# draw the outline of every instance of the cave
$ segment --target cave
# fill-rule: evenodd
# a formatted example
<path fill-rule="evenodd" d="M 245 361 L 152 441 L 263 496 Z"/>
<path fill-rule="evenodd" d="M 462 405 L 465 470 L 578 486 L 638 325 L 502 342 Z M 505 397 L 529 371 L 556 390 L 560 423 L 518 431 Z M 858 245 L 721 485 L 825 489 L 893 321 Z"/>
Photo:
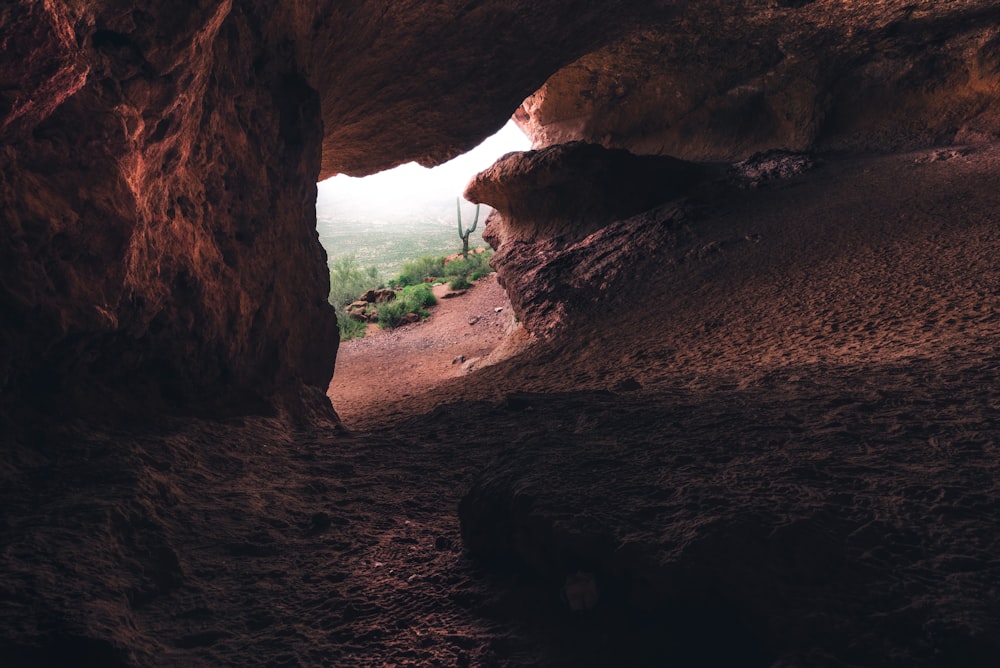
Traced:
<path fill-rule="evenodd" d="M 744 665 L 749 666 L 993 666 L 1000 663 L 1000 355 L 1000 8 L 986 0 L 916 3 L 899 0 L 573 1 L 130 2 L 13 0 L 0 10 L 0 663 L 13 666 L 421 665 L 478 666 Z M 470 149 L 512 117 L 532 140 L 533 150 L 506 155 L 467 184 L 466 199 L 494 207 L 484 231 L 518 325 L 496 362 L 347 429 L 326 396 L 339 348 L 326 264 L 316 231 L 316 182 L 337 174 L 362 176 L 411 161 L 432 167 Z"/>

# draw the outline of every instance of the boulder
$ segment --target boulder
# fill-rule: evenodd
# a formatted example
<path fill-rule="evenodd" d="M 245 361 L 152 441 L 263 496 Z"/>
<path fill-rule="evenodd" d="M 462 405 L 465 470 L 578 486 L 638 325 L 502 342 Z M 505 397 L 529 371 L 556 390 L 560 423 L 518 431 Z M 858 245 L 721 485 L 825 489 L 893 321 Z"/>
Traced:
<path fill-rule="evenodd" d="M 395 291 L 387 288 L 388 289 L 373 289 L 366 292 L 359 298 L 360 301 L 375 304 L 393 301 L 397 296 Z"/>
<path fill-rule="evenodd" d="M 670 255 L 688 239 L 689 206 L 679 200 L 714 176 L 724 176 L 726 170 L 661 156 L 636 156 L 624 150 L 610 150 L 594 144 L 572 142 L 534 151 L 508 154 L 473 179 L 467 187 L 465 196 L 472 201 L 483 201 L 497 209 L 488 217 L 484 237 L 495 250 L 491 263 L 507 291 L 516 314 L 529 332 L 548 337 L 567 326 L 566 316 L 597 300 L 599 295 L 623 289 L 623 277 L 641 273 L 640 264 L 668 263 Z"/>
<path fill-rule="evenodd" d="M 574 141 L 533 151 L 510 153 L 473 178 L 463 193 L 469 201 L 488 204 L 497 211 L 488 218 L 484 237 L 497 252 L 503 252 L 503 245 L 516 241 L 528 241 L 560 235 L 578 240 L 612 221 L 626 218 L 684 193 L 715 172 L 705 166 L 665 156 L 635 155 L 623 149 L 608 149 L 596 144 Z M 497 214 L 504 222 L 498 225 Z"/>

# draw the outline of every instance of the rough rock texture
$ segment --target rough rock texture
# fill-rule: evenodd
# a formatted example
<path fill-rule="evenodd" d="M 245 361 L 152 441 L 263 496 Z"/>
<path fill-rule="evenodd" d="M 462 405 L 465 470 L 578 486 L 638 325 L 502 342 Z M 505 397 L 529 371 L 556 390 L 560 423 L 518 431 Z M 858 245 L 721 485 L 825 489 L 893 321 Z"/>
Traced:
<path fill-rule="evenodd" d="M 263 29 L 267 19 L 253 5 L 222 2 L 141 4 L 108 2 L 68 7 L 60 3 L 21 3 L 2 10 L 5 110 L 0 158 L 0 199 L 2 203 L 0 382 L 4 395 L 33 403 L 42 410 L 120 411 L 114 396 L 140 405 L 167 402 L 206 410 L 260 410 L 277 401 L 299 404 L 299 382 L 311 387 L 318 405 L 332 369 L 337 342 L 335 318 L 326 305 L 327 275 L 314 227 L 315 176 L 319 169 L 321 134 L 320 103 L 291 54 Z"/>
<path fill-rule="evenodd" d="M 431 3 L 419 0 L 387 2 L 311 3 L 298 9 L 293 23 L 296 34 L 309 36 L 296 42 L 303 60 L 310 62 L 309 79 L 321 95 L 325 128 L 322 177 L 344 172 L 356 175 L 376 172 L 411 159 L 425 165 L 436 165 L 469 150 L 505 123 L 515 108 L 557 69 L 648 21 L 662 21 L 675 14 L 674 2 L 630 0 L 536 2 L 532 0 L 486 1 L 453 0 Z"/>
<path fill-rule="evenodd" d="M 613 648 L 594 643 L 592 665 L 626 665 L 861 666 L 892 664 L 916 666 L 992 666 L 1000 655 L 1000 629 L 995 604 L 997 568 L 989 554 L 1000 546 L 990 518 L 1000 507 L 976 439 L 989 438 L 989 426 L 956 443 L 960 456 L 942 452 L 935 446 L 943 436 L 905 441 L 890 428 L 893 412 L 875 388 L 897 387 L 903 379 L 932 373 L 934 362 L 854 370 L 844 369 L 799 382 L 762 389 L 670 393 L 651 399 L 606 392 L 522 393 L 507 398 L 511 419 L 530 420 L 533 429 L 499 452 L 459 504 L 463 541 L 473 556 L 496 570 L 531 580 L 554 607 L 561 597 L 571 607 L 573 578 L 590 577 L 596 632 L 616 638 Z M 958 418 L 973 406 L 953 403 L 943 395 L 963 391 L 949 383 L 928 387 L 921 395 L 931 420 Z M 996 374 L 965 368 L 964 380 L 984 387 Z M 997 416 L 982 403 L 974 414 L 991 421 Z M 842 391 L 861 382 L 869 383 L 865 392 Z"/>
<path fill-rule="evenodd" d="M 405 371 L 374 385 L 360 368 L 352 376 L 382 397 L 368 405 L 367 424 L 351 435 L 316 429 L 292 430 L 276 419 L 170 420 L 167 428 L 87 430 L 53 426 L 0 459 L 0 654 L 6 666 L 380 666 L 384 665 L 603 668 L 608 666 L 993 667 L 1000 663 L 1000 530 L 1000 357 L 996 345 L 1000 332 L 1000 146 L 832 160 L 795 180 L 756 189 L 720 188 L 677 246 L 618 266 L 629 292 L 610 292 L 562 337 L 536 343 L 512 358 L 461 377 L 433 340 L 406 337 L 408 351 L 383 349 L 384 337 L 351 342 L 371 349 L 373 363 Z M 440 366 L 439 384 L 409 382 L 412 365 Z M 593 610 L 573 612 L 569 600 L 585 600 L 589 581 L 598 597 Z M 456 509 L 469 489 L 461 520 L 476 561 L 465 557 Z M 475 341 L 464 318 L 454 323 L 455 342 Z"/>
<path fill-rule="evenodd" d="M 988 0 L 920 4 L 901 0 L 847 3 L 821 0 L 812 2 L 697 3 L 663 25 L 651 25 L 584 57 L 554 75 L 522 105 L 514 117 L 538 147 L 579 139 L 643 153 L 663 153 L 687 159 L 734 160 L 771 148 L 891 149 L 972 141 L 1000 135 L 1000 9 Z"/>
<path fill-rule="evenodd" d="M 900 2 L 748 2 L 737 4 L 669 2 L 441 2 L 270 2 L 128 3 L 112 0 L 70 4 L 22 0 L 1 9 L 0 170 L 3 217 L 0 379 L 5 394 L 74 412 L 73 406 L 108 389 L 148 404 L 155 395 L 175 404 L 224 404 L 234 408 L 298 402 L 299 387 L 323 387 L 331 371 L 336 347 L 332 315 L 324 304 L 326 273 L 312 227 L 315 179 L 338 171 L 366 174 L 413 158 L 432 165 L 465 150 L 502 123 L 519 102 L 548 78 L 548 84 L 522 107 L 521 119 L 542 144 L 574 138 L 691 158 L 743 156 L 759 148 L 850 147 L 892 148 L 917 143 L 984 138 L 997 134 L 998 10 L 986 0 L 910 5 Z"/>
<path fill-rule="evenodd" d="M 495 209 L 507 223 L 502 229 L 495 228 L 490 243 L 494 248 L 518 240 L 529 241 L 558 234 L 576 240 L 609 223 L 649 209 L 665 200 L 678 195 L 709 175 L 709 168 L 664 156 L 636 156 L 624 150 L 609 150 L 595 144 L 569 142 L 538 151 L 510 153 L 472 179 L 463 195 L 471 202 L 487 204 Z"/>
<path fill-rule="evenodd" d="M 649 214 L 660 219 L 660 225 L 643 224 L 650 216 L 640 216 L 641 224 L 628 218 L 682 194 L 713 174 L 712 168 L 663 156 L 636 156 L 624 150 L 609 150 L 594 144 L 571 142 L 540 150 L 508 154 L 472 180 L 464 192 L 467 200 L 488 204 L 495 209 L 488 219 L 483 236 L 496 250 L 491 262 L 508 292 L 518 317 L 533 334 L 549 336 L 566 326 L 567 307 L 583 293 L 588 301 L 613 286 L 623 266 L 634 254 L 652 254 L 671 245 L 665 238 L 677 235 L 684 213 L 675 206 L 670 211 Z"/>

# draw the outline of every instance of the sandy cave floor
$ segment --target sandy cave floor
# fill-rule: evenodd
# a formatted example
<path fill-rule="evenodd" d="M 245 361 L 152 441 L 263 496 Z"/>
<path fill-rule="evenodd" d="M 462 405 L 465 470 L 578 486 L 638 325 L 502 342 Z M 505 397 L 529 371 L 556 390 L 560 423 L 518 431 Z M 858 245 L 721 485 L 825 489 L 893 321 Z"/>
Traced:
<path fill-rule="evenodd" d="M 632 283 L 630 298 L 581 321 L 569 339 L 531 344 L 507 360 L 461 376 L 450 360 L 479 355 L 464 309 L 501 306 L 488 284 L 453 302 L 454 329 L 427 352 L 419 343 L 435 321 L 342 347 L 337 375 L 368 380 L 363 392 L 339 400 L 348 431 L 292 430 L 278 420 L 176 421 L 154 433 L 62 428 L 16 454 L 2 470 L 0 620 L 7 656 L 26 665 L 66 654 L 108 666 L 122 658 L 138 665 L 466 666 L 765 665 L 782 654 L 798 665 L 932 665 L 988 665 L 1000 644 L 1000 269 L 1000 148 L 980 148 L 879 157 L 835 158 L 798 181 L 754 191 L 729 191 L 710 202 L 699 223 L 700 240 L 722 250 L 694 263 L 660 267 Z M 517 570 L 487 570 L 463 554 L 456 507 L 487 470 L 526 491 L 541 517 L 592 528 L 618 550 L 665 554 L 703 526 L 755 516 L 791 531 L 786 569 L 806 569 L 799 587 L 772 595 L 741 580 L 740 567 L 755 558 L 740 540 L 748 526 L 724 533 L 717 551 L 736 556 L 714 573 L 736 601 L 763 598 L 775 616 L 760 627 L 677 624 L 677 617 L 569 611 L 558 582 L 536 581 Z M 856 564 L 838 595 L 809 601 L 809 591 L 821 591 L 824 564 Z M 781 606 L 826 630 L 818 651 L 777 611 Z M 385 347 L 391 340 L 416 353 L 418 366 Z M 27 648 L 38 634 L 54 639 L 48 650 Z M 402 381 L 411 368 L 440 384 Z"/>

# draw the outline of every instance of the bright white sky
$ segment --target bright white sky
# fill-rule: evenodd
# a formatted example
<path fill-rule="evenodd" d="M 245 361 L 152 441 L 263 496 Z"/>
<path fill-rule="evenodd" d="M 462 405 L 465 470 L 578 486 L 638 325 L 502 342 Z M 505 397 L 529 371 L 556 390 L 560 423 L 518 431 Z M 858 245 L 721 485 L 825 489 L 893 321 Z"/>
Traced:
<path fill-rule="evenodd" d="M 412 162 L 371 176 L 359 178 L 339 175 L 318 183 L 320 201 L 335 201 L 344 205 L 365 203 L 369 206 L 397 206 L 402 201 L 416 202 L 443 199 L 452 201 L 463 192 L 464 188 L 474 175 L 493 164 L 498 158 L 509 152 L 529 150 L 530 141 L 511 120 L 502 129 L 472 150 L 448 162 L 433 168 L 426 168 Z"/>

